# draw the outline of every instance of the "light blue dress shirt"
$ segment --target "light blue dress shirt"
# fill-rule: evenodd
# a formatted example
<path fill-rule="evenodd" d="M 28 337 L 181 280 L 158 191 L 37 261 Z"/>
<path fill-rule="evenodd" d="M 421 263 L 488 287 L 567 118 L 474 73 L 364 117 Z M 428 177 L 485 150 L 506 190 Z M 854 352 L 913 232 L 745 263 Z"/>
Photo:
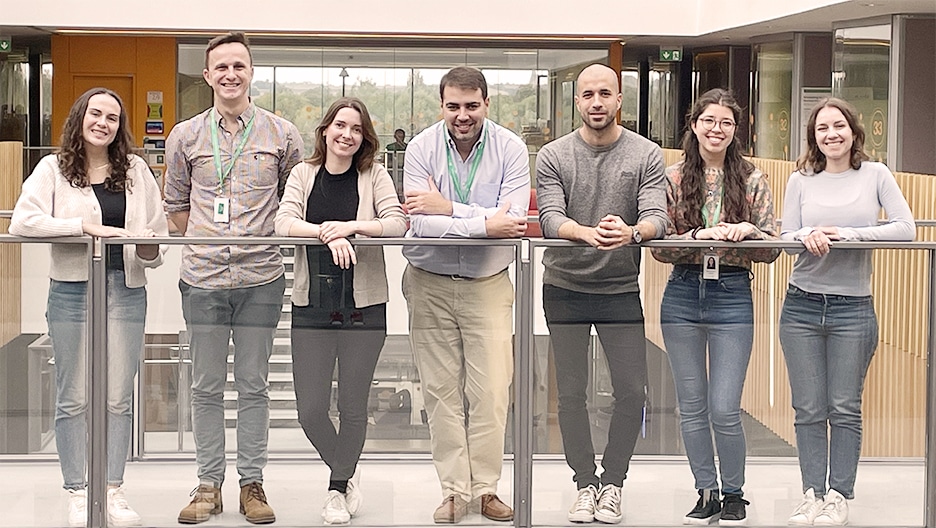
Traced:
<path fill-rule="evenodd" d="M 528 150 L 521 138 L 511 131 L 486 119 L 482 136 L 485 145 L 466 203 L 460 202 L 449 173 L 446 143 L 451 149 L 451 156 L 462 185 L 467 181 L 481 141 L 475 144 L 466 160 L 461 159 L 443 121 L 434 124 L 413 138 L 406 150 L 404 165 L 404 191 L 429 189 L 428 177 L 432 177 L 441 194 L 453 203 L 453 216 L 411 214 L 408 237 L 438 238 L 486 238 L 485 220 L 495 214 L 504 203 L 510 202 L 508 215 L 527 218 L 530 197 L 530 175 Z M 478 278 L 491 276 L 505 269 L 514 260 L 514 249 L 507 247 L 408 246 L 402 252 L 413 266 L 432 273 Z"/>

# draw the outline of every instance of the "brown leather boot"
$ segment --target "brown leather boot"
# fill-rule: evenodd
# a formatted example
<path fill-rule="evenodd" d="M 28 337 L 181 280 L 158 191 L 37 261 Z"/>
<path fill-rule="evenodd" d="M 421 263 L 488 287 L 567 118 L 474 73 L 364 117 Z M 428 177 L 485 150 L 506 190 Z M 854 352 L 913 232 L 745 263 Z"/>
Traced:
<path fill-rule="evenodd" d="M 185 524 L 195 524 L 207 521 L 212 514 L 219 514 L 223 512 L 221 489 L 207 484 L 201 484 L 189 494 L 194 497 L 189 504 L 182 509 L 178 517 L 178 522 Z"/>
<path fill-rule="evenodd" d="M 267 524 L 275 521 L 275 515 L 268 503 L 261 483 L 257 482 L 253 482 L 242 487 L 240 493 L 240 513 L 244 514 L 248 522 L 255 524 Z"/>
<path fill-rule="evenodd" d="M 512 508 L 503 503 L 495 493 L 488 493 L 481 496 L 481 513 L 485 518 L 496 521 L 509 521 L 513 520 L 513 512 Z"/>
<path fill-rule="evenodd" d="M 456 494 L 452 494 L 445 498 L 438 508 L 434 511 L 433 518 L 434 522 L 438 524 L 450 524 L 459 523 L 467 510 L 468 504 L 462 497 Z"/>

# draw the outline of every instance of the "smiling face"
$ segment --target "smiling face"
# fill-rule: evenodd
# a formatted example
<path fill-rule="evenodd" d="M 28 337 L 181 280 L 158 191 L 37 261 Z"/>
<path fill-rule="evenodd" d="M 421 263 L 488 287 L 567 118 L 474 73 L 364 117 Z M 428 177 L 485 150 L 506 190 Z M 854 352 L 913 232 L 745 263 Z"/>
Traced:
<path fill-rule="evenodd" d="M 579 76 L 577 82 L 577 94 L 575 98 L 575 104 L 582 118 L 584 126 L 598 132 L 602 131 L 616 124 L 616 115 L 621 106 L 622 98 L 618 85 L 616 73 L 610 68 L 600 65 L 593 65 L 584 69 Z"/>
<path fill-rule="evenodd" d="M 213 89 L 215 97 L 230 104 L 246 104 L 249 100 L 249 90 L 253 75 L 253 69 L 249 52 L 243 44 L 235 42 L 218 45 L 208 53 L 208 66 L 203 72 L 204 79 Z"/>
<path fill-rule="evenodd" d="M 717 104 L 709 104 L 695 121 L 691 123 L 691 128 L 698 141 L 700 152 L 706 157 L 724 158 L 726 150 L 734 138 L 736 127 L 736 121 L 734 113 L 731 108 Z"/>
<path fill-rule="evenodd" d="M 854 141 L 854 133 L 845 116 L 838 108 L 827 106 L 818 111 L 816 118 L 814 131 L 817 145 L 826 158 L 828 163 L 837 164 L 851 159 L 851 153 Z"/>
<path fill-rule="evenodd" d="M 121 109 L 119 102 L 113 97 L 107 94 L 96 94 L 89 99 L 87 108 L 84 115 L 82 127 L 82 136 L 85 142 L 86 150 L 105 149 L 113 142 L 119 129 Z"/>
<path fill-rule="evenodd" d="M 469 90 L 449 85 L 444 87 L 442 101 L 442 113 L 447 128 L 454 141 L 461 147 L 465 147 L 469 150 L 480 137 L 484 122 L 488 110 L 489 100 L 483 97 L 481 89 Z"/>
<path fill-rule="evenodd" d="M 360 113 L 355 108 L 345 107 L 339 110 L 332 121 L 323 133 L 325 140 L 328 158 L 332 158 L 336 160 L 351 160 L 361 147 L 363 136 L 362 122 Z"/>

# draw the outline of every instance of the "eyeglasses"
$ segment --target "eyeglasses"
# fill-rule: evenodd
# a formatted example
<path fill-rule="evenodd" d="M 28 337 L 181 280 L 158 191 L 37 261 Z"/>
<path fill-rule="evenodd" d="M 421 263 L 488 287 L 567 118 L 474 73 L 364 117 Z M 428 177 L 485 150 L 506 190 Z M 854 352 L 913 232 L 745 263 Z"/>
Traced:
<path fill-rule="evenodd" d="M 723 132 L 728 132 L 734 129 L 736 124 L 733 120 L 726 119 L 719 121 L 709 116 L 698 118 L 697 122 L 706 130 L 709 131 L 713 129 L 717 123 Z"/>

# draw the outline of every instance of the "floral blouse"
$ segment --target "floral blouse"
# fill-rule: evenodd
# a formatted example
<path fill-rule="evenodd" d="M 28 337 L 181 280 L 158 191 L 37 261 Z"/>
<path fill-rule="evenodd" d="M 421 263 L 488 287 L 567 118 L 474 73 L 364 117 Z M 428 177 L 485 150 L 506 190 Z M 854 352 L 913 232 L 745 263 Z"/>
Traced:
<path fill-rule="evenodd" d="M 749 222 L 755 226 L 755 230 L 747 239 L 771 240 L 778 239 L 772 195 L 764 174 L 756 169 L 748 178 L 746 186 L 746 194 L 751 207 Z M 671 240 L 692 239 L 692 231 L 699 226 L 687 224 L 682 213 L 687 204 L 683 199 L 681 186 L 683 161 L 666 168 L 665 174 L 667 179 L 667 207 L 671 222 L 666 238 Z M 752 262 L 773 262 L 779 255 L 781 250 L 769 248 L 748 249 L 718 248 L 714 250 L 719 257 L 722 266 L 733 266 L 750 268 Z M 724 177 L 722 169 L 706 169 L 707 195 L 701 212 L 708 226 L 714 225 L 725 218 L 724 210 L 717 219 L 712 217 L 719 209 L 718 201 L 722 200 Z M 678 264 L 702 264 L 703 253 L 708 253 L 709 249 L 693 248 L 651 248 L 652 256 L 662 262 Z"/>

